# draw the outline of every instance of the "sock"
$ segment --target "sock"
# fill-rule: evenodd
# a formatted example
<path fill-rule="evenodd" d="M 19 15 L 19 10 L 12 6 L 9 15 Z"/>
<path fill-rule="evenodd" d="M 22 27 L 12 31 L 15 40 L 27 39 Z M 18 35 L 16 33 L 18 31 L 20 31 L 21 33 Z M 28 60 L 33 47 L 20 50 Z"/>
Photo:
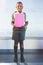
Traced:
<path fill-rule="evenodd" d="M 17 46 L 14 46 L 14 52 L 16 59 L 17 57 Z"/>
<path fill-rule="evenodd" d="M 24 48 L 22 48 L 20 49 L 21 53 L 21 57 L 23 57 L 23 54 Z"/>

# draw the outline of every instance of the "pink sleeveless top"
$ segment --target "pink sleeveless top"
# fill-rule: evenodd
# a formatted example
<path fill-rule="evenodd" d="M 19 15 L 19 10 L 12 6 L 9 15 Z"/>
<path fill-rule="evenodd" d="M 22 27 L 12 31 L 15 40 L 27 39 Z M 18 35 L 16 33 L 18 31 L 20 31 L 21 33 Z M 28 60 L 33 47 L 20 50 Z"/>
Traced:
<path fill-rule="evenodd" d="M 13 18 L 15 18 L 14 25 L 16 27 L 20 27 L 24 26 L 24 13 L 15 13 L 15 17 Z"/>

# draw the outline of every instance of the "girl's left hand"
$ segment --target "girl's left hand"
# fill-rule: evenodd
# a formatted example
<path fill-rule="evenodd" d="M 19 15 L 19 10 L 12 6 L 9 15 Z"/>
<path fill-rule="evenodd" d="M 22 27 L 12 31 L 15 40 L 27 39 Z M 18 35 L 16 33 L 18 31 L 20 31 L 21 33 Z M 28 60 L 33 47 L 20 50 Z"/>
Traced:
<path fill-rule="evenodd" d="M 25 24 L 26 27 L 28 25 L 28 21 L 26 21 Z"/>

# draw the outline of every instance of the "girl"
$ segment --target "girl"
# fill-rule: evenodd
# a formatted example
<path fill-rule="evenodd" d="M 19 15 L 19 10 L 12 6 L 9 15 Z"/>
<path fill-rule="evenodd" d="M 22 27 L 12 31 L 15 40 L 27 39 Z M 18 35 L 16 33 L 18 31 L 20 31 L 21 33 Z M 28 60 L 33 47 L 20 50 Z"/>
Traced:
<path fill-rule="evenodd" d="M 22 13 L 23 6 L 22 2 L 17 2 L 16 7 L 17 11 L 15 11 L 12 15 L 12 20 L 11 24 L 13 25 L 13 33 L 12 38 L 14 41 L 14 54 L 15 52 L 14 61 L 17 62 L 18 60 L 17 51 L 18 43 L 19 41 L 20 45 L 21 57 L 20 58 L 21 62 L 24 62 L 25 60 L 23 55 L 24 49 L 23 41 L 25 40 L 25 28 L 28 24 L 28 21 L 26 21 L 26 15 L 23 11 Z"/>

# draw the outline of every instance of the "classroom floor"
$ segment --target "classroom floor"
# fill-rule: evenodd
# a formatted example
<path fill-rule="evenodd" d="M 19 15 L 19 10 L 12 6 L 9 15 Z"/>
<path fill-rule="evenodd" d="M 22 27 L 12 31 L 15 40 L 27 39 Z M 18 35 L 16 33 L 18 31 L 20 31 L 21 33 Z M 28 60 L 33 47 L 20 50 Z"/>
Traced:
<path fill-rule="evenodd" d="M 39 46 L 41 49 L 24 49 L 24 53 L 25 63 L 24 61 L 23 65 L 43 65 L 43 45 Z M 11 63 L 11 65 L 22 65 L 20 61 L 20 50 L 18 48 L 18 63 L 14 64 L 15 63 L 14 60 L 14 49 L 0 49 L 0 63 Z M 42 40 L 38 40 L 39 43 L 43 44 L 43 38 Z M 6 45 L 9 41 L 7 41 L 7 43 L 6 42 L 3 43 L 6 43 Z M 2 40 L 0 41 L 4 42 Z M 7 47 L 9 45 L 5 46 Z M 35 42 L 36 42 L 36 41 L 35 40 Z M 32 42 L 32 44 L 33 44 L 33 43 Z M 37 46 L 36 45 L 36 47 L 37 47 Z"/>
<path fill-rule="evenodd" d="M 34 49 L 32 50 L 31 48 L 30 50 L 27 49 L 24 51 L 24 58 L 25 58 L 25 62 L 24 62 L 25 65 L 32 65 L 33 64 L 34 65 L 35 64 L 35 65 L 43 65 L 42 63 L 43 63 L 43 49 L 42 50 L 37 50 L 35 49 L 35 50 Z M 10 50 L 0 50 L 0 63 L 3 63 L 4 62 L 4 63 L 12 63 L 12 64 L 16 62 L 14 62 L 14 52 L 13 52 L 13 49 L 12 50 L 10 49 Z M 20 51 L 18 50 L 18 61 L 19 63 L 22 63 L 20 62 Z M 34 50 L 34 51 L 33 51 Z M 18 65 L 19 65 L 19 64 Z"/>

